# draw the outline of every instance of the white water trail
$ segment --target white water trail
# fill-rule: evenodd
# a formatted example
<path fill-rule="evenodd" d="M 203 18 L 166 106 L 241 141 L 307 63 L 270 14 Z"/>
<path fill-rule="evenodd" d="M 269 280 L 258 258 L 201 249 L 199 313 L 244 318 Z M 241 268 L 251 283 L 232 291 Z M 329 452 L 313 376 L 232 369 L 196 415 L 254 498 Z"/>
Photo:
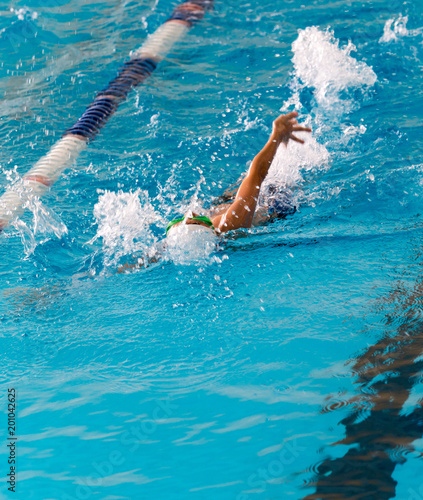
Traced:
<path fill-rule="evenodd" d="M 218 240 L 214 231 L 205 231 L 191 239 L 189 230 L 199 229 L 195 226 L 183 226 L 171 230 L 170 236 L 166 240 L 163 229 L 168 221 L 166 217 L 156 211 L 147 192 L 139 189 L 133 192 L 103 192 L 94 208 L 94 214 L 98 228 L 95 237 L 87 243 L 92 245 L 96 240 L 101 239 L 103 246 L 103 266 L 115 268 L 124 262 L 134 266 L 147 267 L 152 263 L 162 260 L 168 260 L 177 265 L 207 265 L 222 261 L 214 254 L 218 247 Z M 153 229 L 155 225 L 163 233 L 162 237 L 155 236 Z M 196 193 L 194 193 L 192 201 L 195 206 Z"/>
<path fill-rule="evenodd" d="M 335 107 L 341 112 L 349 111 L 348 105 L 354 104 L 343 97 L 342 92 L 346 90 L 372 87 L 377 80 L 377 76 L 371 67 L 351 56 L 352 52 L 357 50 L 350 40 L 346 46 L 340 47 L 339 40 L 335 39 L 333 31 L 328 30 L 322 31 L 315 27 L 309 27 L 304 30 L 300 30 L 298 38 L 293 45 L 295 73 L 303 85 L 314 89 L 314 97 L 319 108 L 332 111 Z"/>
<path fill-rule="evenodd" d="M 397 42 L 401 39 L 407 37 L 415 37 L 423 34 L 423 28 L 412 29 L 410 30 L 406 27 L 409 20 L 408 16 L 403 16 L 399 13 L 398 18 L 392 18 L 385 22 L 383 35 L 378 42 L 383 43 Z"/>
<path fill-rule="evenodd" d="M 18 198 L 25 197 L 25 202 L 22 207 L 32 214 L 32 219 L 17 217 L 11 220 L 11 224 L 16 230 L 23 244 L 25 256 L 27 257 L 33 254 L 37 246 L 53 239 L 60 239 L 68 233 L 68 229 L 59 216 L 54 210 L 44 204 L 39 197 L 32 193 L 28 194 L 28 191 L 24 184 L 23 178 L 18 173 L 16 164 L 12 169 L 3 171 L 7 182 L 13 190 Z M 4 202 L 0 201 L 0 205 L 4 208 Z"/>
<path fill-rule="evenodd" d="M 13 14 L 17 16 L 18 20 L 22 21 L 25 20 L 36 20 L 38 17 L 38 13 L 29 9 L 25 7 L 25 8 L 14 9 L 12 6 L 9 11 L 13 13 Z"/>
<path fill-rule="evenodd" d="M 265 182 L 260 204 L 265 204 L 268 191 L 278 192 L 290 191 L 303 181 L 303 172 L 321 169 L 328 169 L 330 164 L 330 154 L 327 147 L 330 143 L 327 137 L 334 134 L 333 128 L 337 128 L 338 135 L 362 134 L 366 130 L 365 126 L 353 128 L 342 125 L 343 116 L 359 106 L 356 93 L 361 91 L 362 95 L 377 82 L 377 76 L 372 68 L 354 58 L 351 54 L 356 48 L 351 42 L 342 47 L 332 31 L 328 30 L 323 31 L 313 26 L 299 31 L 298 38 L 292 45 L 294 70 L 291 86 L 293 93 L 280 111 L 287 112 L 296 109 L 300 114 L 300 122 L 312 128 L 313 134 L 302 133 L 296 134 L 306 142 L 302 145 L 291 141 L 287 148 L 280 146 Z M 305 106 L 301 101 L 302 92 L 307 89 L 313 90 L 312 114 L 304 116 Z"/>
<path fill-rule="evenodd" d="M 394 18 L 390 19 L 385 23 L 383 36 L 379 39 L 380 43 L 388 43 L 394 41 L 398 41 L 398 39 L 409 35 L 409 32 L 406 26 L 408 22 L 408 16 L 399 15 L 397 19 Z"/>
<path fill-rule="evenodd" d="M 60 239 L 68 233 L 68 229 L 61 219 L 52 209 L 45 206 L 37 196 L 30 196 L 24 206 L 33 214 L 33 218 L 32 223 L 27 223 L 18 217 L 11 223 L 17 230 L 22 242 L 24 248 L 25 256 L 28 257 L 33 254 L 37 246 L 53 239 Z"/>
<path fill-rule="evenodd" d="M 201 264 L 205 265 L 214 262 L 213 255 L 218 247 L 218 239 L 214 230 L 194 225 L 188 225 L 183 223 L 171 229 L 166 239 L 166 257 L 175 264 L 180 265 L 197 265 Z"/>
<path fill-rule="evenodd" d="M 137 189 L 136 191 L 127 193 L 122 191 L 116 193 L 107 191 L 102 194 L 94 208 L 94 214 L 98 227 L 96 236 L 88 243 L 93 243 L 98 239 L 102 239 L 103 245 L 105 266 L 116 266 L 120 258 L 134 253 L 147 261 L 155 255 L 157 239 L 152 232 L 151 226 L 156 223 L 164 224 L 162 218 L 155 210 L 150 200 L 147 192 Z"/>
<path fill-rule="evenodd" d="M 314 98 L 311 113 L 301 117 L 301 122 L 313 128 L 313 134 L 297 134 L 306 141 L 305 146 L 291 141 L 287 149 L 283 146 L 279 149 L 264 185 L 259 205 L 266 205 L 266 197 L 273 200 L 281 194 L 281 203 L 285 203 L 284 195 L 300 185 L 303 181 L 303 172 L 329 168 L 331 158 L 327 146 L 326 132 L 347 113 L 358 106 L 356 95 L 352 96 L 350 91 L 362 91 L 363 93 L 376 82 L 377 77 L 372 68 L 354 58 L 351 54 L 355 48 L 350 42 L 343 48 L 330 30 L 322 31 L 315 27 L 310 27 L 300 31 L 297 39 L 293 45 L 293 63 L 292 96 L 281 110 L 286 112 L 294 108 L 300 112 L 306 109 L 301 100 L 303 91 L 311 88 Z M 151 226 L 155 224 L 162 229 L 166 224 L 165 217 L 170 215 L 166 206 L 176 195 L 169 196 L 170 191 L 174 193 L 177 187 L 173 181 L 169 181 L 156 200 L 161 207 L 162 216 L 155 210 L 147 192 L 139 190 L 130 193 L 118 192 L 106 192 L 101 195 L 94 211 L 98 226 L 97 234 L 92 241 L 102 238 L 106 265 L 116 265 L 121 257 L 136 253 L 147 259 L 161 250 L 158 240 L 153 234 Z M 191 187 L 189 206 L 181 206 L 181 215 L 189 208 L 201 212 L 201 202 L 199 195 L 205 181 L 200 169 L 200 177 L 197 183 Z M 353 127 L 338 124 L 338 133 L 347 137 L 365 133 L 366 127 Z M 252 125 L 241 118 L 246 129 Z"/>

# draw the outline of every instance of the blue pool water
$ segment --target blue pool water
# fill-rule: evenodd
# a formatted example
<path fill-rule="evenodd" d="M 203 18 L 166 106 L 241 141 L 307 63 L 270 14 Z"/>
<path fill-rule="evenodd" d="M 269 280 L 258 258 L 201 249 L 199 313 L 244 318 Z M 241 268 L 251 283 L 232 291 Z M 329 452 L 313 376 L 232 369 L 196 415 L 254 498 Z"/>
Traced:
<path fill-rule="evenodd" d="M 101 133 L 42 201 L 32 200 L 30 209 L 0 237 L 0 331 L 2 446 L 0 451 L 1 499 L 39 500 L 208 499 L 423 499 L 423 301 L 422 214 L 423 174 L 421 121 L 423 110 L 423 6 L 420 0 L 308 1 L 222 1 L 194 28 L 144 85 L 132 93 Z M 23 175 L 79 116 L 133 50 L 167 18 L 175 5 L 171 0 L 26 2 L 1 3 L 0 32 L 1 191 Z M 149 268 L 126 274 L 116 273 L 119 266 L 158 248 L 168 219 L 189 207 L 206 207 L 243 174 L 268 137 L 272 121 L 281 111 L 296 109 L 314 131 L 304 147 L 294 145 L 278 153 L 268 181 L 291 194 L 298 211 L 284 219 L 230 236 L 207 262 L 182 266 L 163 258 Z M 18 493 L 7 492 L 7 389 L 17 390 L 18 448 Z"/>

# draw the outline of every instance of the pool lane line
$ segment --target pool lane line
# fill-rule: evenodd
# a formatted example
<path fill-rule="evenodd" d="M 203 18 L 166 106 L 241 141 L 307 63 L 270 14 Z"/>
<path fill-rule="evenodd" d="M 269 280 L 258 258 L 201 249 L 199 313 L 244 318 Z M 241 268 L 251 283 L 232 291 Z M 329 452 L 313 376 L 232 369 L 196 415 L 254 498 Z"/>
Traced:
<path fill-rule="evenodd" d="M 170 18 L 149 36 L 141 47 L 131 52 L 129 60 L 125 63 L 116 76 L 104 90 L 100 91 L 79 119 L 73 126 L 66 130 L 60 140 L 55 143 L 48 153 L 37 162 L 23 177 L 21 189 L 15 189 L 9 186 L 0 198 L 0 234 L 14 218 L 23 212 L 25 203 L 30 195 L 43 196 L 48 189 L 58 180 L 63 171 L 72 166 L 79 155 L 96 136 L 126 98 L 131 90 L 145 81 L 172 49 L 175 43 L 182 39 L 192 26 L 203 19 L 206 11 L 213 8 L 214 0 L 190 0 L 182 3 L 175 8 Z"/>

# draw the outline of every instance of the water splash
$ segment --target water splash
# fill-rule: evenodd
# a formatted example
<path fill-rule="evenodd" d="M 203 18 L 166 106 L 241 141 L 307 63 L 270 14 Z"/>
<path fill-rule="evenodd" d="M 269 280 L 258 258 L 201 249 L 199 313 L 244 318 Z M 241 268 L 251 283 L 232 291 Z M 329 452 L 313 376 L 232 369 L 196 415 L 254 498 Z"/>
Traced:
<path fill-rule="evenodd" d="M 303 85 L 314 89 L 314 96 L 318 106 L 330 111 L 335 107 L 343 107 L 347 112 L 353 103 L 342 98 L 341 93 L 347 89 L 362 89 L 373 86 L 378 79 L 372 68 L 352 57 L 351 53 L 357 49 L 350 40 L 346 46 L 340 47 L 339 40 L 335 39 L 333 32 L 329 30 L 321 31 L 316 27 L 309 27 L 304 30 L 300 30 L 298 38 L 293 44 L 295 75 Z"/>
<path fill-rule="evenodd" d="M 10 8 L 10 12 L 11 12 L 17 16 L 19 21 L 30 20 L 35 20 L 38 18 L 38 14 L 36 11 L 32 11 L 25 7 L 18 9 Z"/>
<path fill-rule="evenodd" d="M 105 191 L 100 197 L 94 208 L 94 214 L 98 227 L 97 234 L 89 243 L 94 243 L 99 237 L 103 240 L 104 260 L 105 266 L 116 266 L 120 258 L 134 253 L 138 253 L 147 260 L 153 257 L 158 239 L 154 236 L 151 226 L 157 223 L 161 225 L 164 223 L 161 216 L 155 210 L 150 200 L 147 192 L 139 189 L 133 192 L 113 192 Z"/>
<path fill-rule="evenodd" d="M 301 171 L 311 170 L 328 165 L 330 155 L 325 146 L 319 143 L 313 135 L 302 133 L 296 135 L 306 141 L 304 145 L 291 141 L 287 147 L 281 146 L 269 171 L 268 177 L 266 179 L 265 185 L 281 184 L 288 187 L 293 187 L 299 184 L 303 179 Z M 303 123 L 307 125 L 311 125 L 311 120 L 309 116 Z"/>
<path fill-rule="evenodd" d="M 314 129 L 313 135 L 305 134 L 297 134 L 306 140 L 305 146 L 291 142 L 287 148 L 281 147 L 276 156 L 263 187 L 258 207 L 267 205 L 270 198 L 274 199 L 277 193 L 281 193 L 285 205 L 287 195 L 292 197 L 293 206 L 300 195 L 292 195 L 293 188 L 302 183 L 304 172 L 329 168 L 330 155 L 326 145 L 319 142 L 319 138 L 326 134 L 329 125 L 324 122 L 329 111 L 341 118 L 346 110 L 354 109 L 355 101 L 345 91 L 352 89 L 363 89 L 372 85 L 378 80 L 373 70 L 364 63 L 358 61 L 350 55 L 355 48 L 350 42 L 343 48 L 330 30 L 322 31 L 315 27 L 310 27 L 299 31 L 298 39 L 293 44 L 293 56 L 294 69 L 292 85 L 292 96 L 281 110 L 288 111 L 293 107 L 301 111 L 306 109 L 301 100 L 303 91 L 309 88 L 313 89 L 315 99 L 313 112 L 303 122 Z M 116 265 L 121 257 L 137 252 L 146 257 L 152 249 L 156 252 L 160 251 L 157 246 L 158 241 L 154 236 L 149 226 L 158 222 L 162 229 L 166 222 L 154 209 L 147 193 L 139 190 L 133 193 L 106 193 L 101 196 L 94 213 L 99 227 L 94 240 L 102 237 L 106 263 Z M 205 181 L 202 170 L 198 168 L 200 178 L 186 193 L 187 203 L 180 206 L 181 214 L 189 208 L 201 212 L 202 201 L 200 195 Z M 174 204 L 174 196 L 170 196 L 170 192 L 176 192 L 175 186 L 166 186 L 160 192 L 156 201 L 165 215 L 169 215 L 169 206 Z M 245 106 L 237 121 L 244 131 L 261 126 L 261 122 L 248 120 L 248 111 Z M 345 135 L 352 135 L 352 129 L 346 131 Z M 339 127 L 339 135 L 343 135 L 343 130 Z M 169 259 L 168 251 L 165 256 Z M 155 116 L 152 123 L 154 127 Z"/>
<path fill-rule="evenodd" d="M 10 189 L 14 190 L 22 198 L 26 200 L 22 207 L 32 213 L 33 219 L 30 220 L 16 216 L 11 222 L 11 226 L 15 228 L 23 244 L 25 257 L 27 257 L 33 254 L 37 246 L 55 238 L 60 239 L 68 233 L 68 229 L 61 219 L 51 208 L 47 208 L 42 202 L 39 197 L 28 191 L 23 179 L 19 174 L 17 164 L 14 167 L 2 172 L 5 176 Z M 0 204 L 6 209 L 3 200 Z"/>
<path fill-rule="evenodd" d="M 218 244 L 217 237 L 214 231 L 194 225 L 181 224 L 173 229 L 172 229 L 166 239 L 167 252 L 167 257 L 176 264 L 183 265 L 196 265 L 207 264 L 213 261 L 213 254 L 216 250 Z"/>
<path fill-rule="evenodd" d="M 22 242 L 24 248 L 24 252 L 27 257 L 33 254 L 37 246 L 55 238 L 60 239 L 68 233 L 67 227 L 56 213 L 52 209 L 45 206 L 38 197 L 30 195 L 23 207 L 31 211 L 33 215 L 33 219 L 32 224 L 28 224 L 23 220 L 19 218 L 15 219 L 12 223 L 13 227 L 17 230 Z"/>
<path fill-rule="evenodd" d="M 380 43 L 388 43 L 394 41 L 398 41 L 398 37 L 404 37 L 409 35 L 409 32 L 407 28 L 408 16 L 399 15 L 397 19 L 394 18 L 390 19 L 385 23 L 383 36 L 379 39 Z"/>
<path fill-rule="evenodd" d="M 34 21 L 38 18 L 38 13 L 29 9 L 25 7 L 18 9 L 10 8 L 10 12 L 16 16 L 17 20 L 12 21 L 11 25 L 1 29 L 0 32 L 0 38 L 3 38 L 3 36 L 12 35 L 11 29 L 12 31 L 16 26 L 23 25 L 28 27 L 32 25 Z M 14 38 L 12 39 L 16 42 L 18 38 L 20 38 L 18 33 L 14 33 Z M 21 38 L 25 38 L 25 36 L 21 36 Z"/>
<path fill-rule="evenodd" d="M 378 79 L 372 68 L 352 57 L 351 53 L 356 49 L 351 42 L 342 48 L 331 30 L 322 31 L 313 26 L 299 31 L 298 39 L 292 45 L 294 70 L 291 85 L 292 94 L 280 111 L 287 112 L 293 109 L 297 110 L 300 114 L 309 113 L 301 122 L 313 129 L 313 134 L 296 134 L 305 141 L 304 145 L 292 142 L 288 146 L 279 148 L 264 185 L 263 194 L 260 204 L 266 204 L 266 193 L 274 191 L 275 186 L 277 192 L 289 192 L 303 181 L 303 173 L 320 169 L 327 170 L 330 164 L 330 154 L 328 148 L 333 144 L 345 144 L 351 137 L 364 134 L 366 130 L 365 124 L 359 127 L 347 126 L 343 123 L 345 114 L 358 107 L 357 91 L 363 95 Z M 313 92 L 313 103 L 308 103 L 310 88 Z M 297 204 L 300 197 L 298 193 L 292 203 Z"/>

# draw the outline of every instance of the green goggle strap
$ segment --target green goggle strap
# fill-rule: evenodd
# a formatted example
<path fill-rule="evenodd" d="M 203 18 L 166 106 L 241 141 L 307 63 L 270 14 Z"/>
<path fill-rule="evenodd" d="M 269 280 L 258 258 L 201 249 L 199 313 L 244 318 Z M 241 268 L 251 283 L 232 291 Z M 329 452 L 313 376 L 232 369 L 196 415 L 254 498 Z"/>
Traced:
<path fill-rule="evenodd" d="M 214 229 L 214 227 L 212 221 L 206 216 L 199 216 L 195 217 L 191 217 L 192 220 L 196 220 L 204 223 L 208 226 Z M 178 223 L 183 221 L 186 218 L 184 217 L 176 219 L 175 219 L 171 221 L 168 225 L 166 229 L 166 235 L 171 228 Z"/>

